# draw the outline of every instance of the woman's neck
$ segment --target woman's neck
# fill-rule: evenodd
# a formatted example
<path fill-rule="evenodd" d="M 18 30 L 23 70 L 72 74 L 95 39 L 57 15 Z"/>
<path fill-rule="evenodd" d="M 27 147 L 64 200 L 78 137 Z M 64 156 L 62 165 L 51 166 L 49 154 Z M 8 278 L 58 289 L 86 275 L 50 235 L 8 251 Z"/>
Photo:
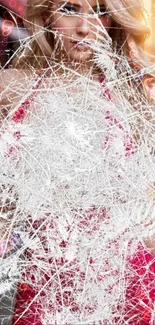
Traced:
<path fill-rule="evenodd" d="M 98 67 L 94 65 L 88 66 L 87 64 L 76 62 L 67 63 L 62 61 L 56 62 L 56 61 L 52 63 L 51 67 L 53 71 L 53 72 L 56 76 L 61 77 L 64 79 L 66 79 L 66 78 L 71 81 L 76 79 L 82 76 L 90 78 L 93 80 L 98 80 L 100 75 L 101 75 L 101 72 Z"/>

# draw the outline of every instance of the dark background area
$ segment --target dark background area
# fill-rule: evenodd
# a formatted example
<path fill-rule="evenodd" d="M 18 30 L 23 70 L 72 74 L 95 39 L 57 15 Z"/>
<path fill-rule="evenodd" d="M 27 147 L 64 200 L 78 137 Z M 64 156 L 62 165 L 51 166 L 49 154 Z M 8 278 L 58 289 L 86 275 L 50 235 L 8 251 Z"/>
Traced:
<path fill-rule="evenodd" d="M 23 10 L 24 6 L 25 5 L 21 4 L 21 0 L 6 0 L 4 1 L 0 0 L 0 63 L 1 67 L 3 67 L 8 68 L 11 63 L 11 58 L 13 54 L 17 50 L 24 40 L 24 39 L 27 35 L 26 30 L 24 27 L 22 16 L 23 16 Z"/>

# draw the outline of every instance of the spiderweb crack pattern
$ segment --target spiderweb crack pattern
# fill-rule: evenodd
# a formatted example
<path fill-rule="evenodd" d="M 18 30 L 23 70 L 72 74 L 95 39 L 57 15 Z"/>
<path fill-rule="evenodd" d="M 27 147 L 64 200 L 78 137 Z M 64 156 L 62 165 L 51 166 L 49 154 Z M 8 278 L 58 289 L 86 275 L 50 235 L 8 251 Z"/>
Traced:
<path fill-rule="evenodd" d="M 153 256 L 145 249 L 144 238 L 149 238 L 154 235 L 154 176 L 154 156 L 152 146 L 154 142 L 154 113 L 148 100 L 143 97 L 135 81 L 136 76 L 129 65 L 127 59 L 112 50 L 110 37 L 106 33 L 101 37 L 103 42 L 95 42 L 95 59 L 104 75 L 103 81 L 99 83 L 88 76 L 80 76 L 67 82 L 55 75 L 51 67 L 47 68 L 44 75 L 37 79 L 38 89 L 30 89 L 26 97 L 31 98 L 22 106 L 13 108 L 2 122 L 1 129 L 0 154 L 1 220 L 2 237 L 1 252 L 3 257 L 0 267 L 1 280 L 0 291 L 5 297 L 21 278 L 18 288 L 16 312 L 14 316 L 14 324 L 21 320 L 24 324 L 68 325 L 133 324 L 154 324 L 154 281 L 155 265 Z"/>

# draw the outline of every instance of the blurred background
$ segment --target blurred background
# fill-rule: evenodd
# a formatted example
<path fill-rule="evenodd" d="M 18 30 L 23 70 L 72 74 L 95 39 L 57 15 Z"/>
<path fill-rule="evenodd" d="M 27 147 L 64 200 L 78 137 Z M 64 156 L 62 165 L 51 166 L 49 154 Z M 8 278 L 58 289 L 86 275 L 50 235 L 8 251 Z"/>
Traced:
<path fill-rule="evenodd" d="M 0 0 L 0 65 L 6 67 L 6 69 L 11 62 L 11 58 L 12 55 L 24 41 L 28 35 L 23 23 L 22 17 L 24 17 L 24 10 L 27 0 Z M 155 39 L 154 35 L 155 23 L 155 0 L 143 0 L 146 11 L 146 18 L 147 24 L 151 31 L 151 34 L 145 45 L 145 50 L 154 55 L 155 55 Z"/>
<path fill-rule="evenodd" d="M 11 62 L 11 59 L 10 59 L 12 55 L 24 41 L 28 35 L 23 23 L 24 11 L 24 7 L 26 4 L 26 0 L 0 0 L 0 62 L 1 66 L 7 67 Z"/>

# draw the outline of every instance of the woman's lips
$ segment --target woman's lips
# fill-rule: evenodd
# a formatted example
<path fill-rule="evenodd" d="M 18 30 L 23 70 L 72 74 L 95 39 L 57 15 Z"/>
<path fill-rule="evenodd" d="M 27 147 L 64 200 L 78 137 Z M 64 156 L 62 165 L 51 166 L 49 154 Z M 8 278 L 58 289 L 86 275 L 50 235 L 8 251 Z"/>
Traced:
<path fill-rule="evenodd" d="M 84 42 L 81 41 L 81 42 L 74 41 L 72 42 L 75 48 L 80 51 L 86 51 L 90 49 L 90 47 L 88 43 Z"/>

